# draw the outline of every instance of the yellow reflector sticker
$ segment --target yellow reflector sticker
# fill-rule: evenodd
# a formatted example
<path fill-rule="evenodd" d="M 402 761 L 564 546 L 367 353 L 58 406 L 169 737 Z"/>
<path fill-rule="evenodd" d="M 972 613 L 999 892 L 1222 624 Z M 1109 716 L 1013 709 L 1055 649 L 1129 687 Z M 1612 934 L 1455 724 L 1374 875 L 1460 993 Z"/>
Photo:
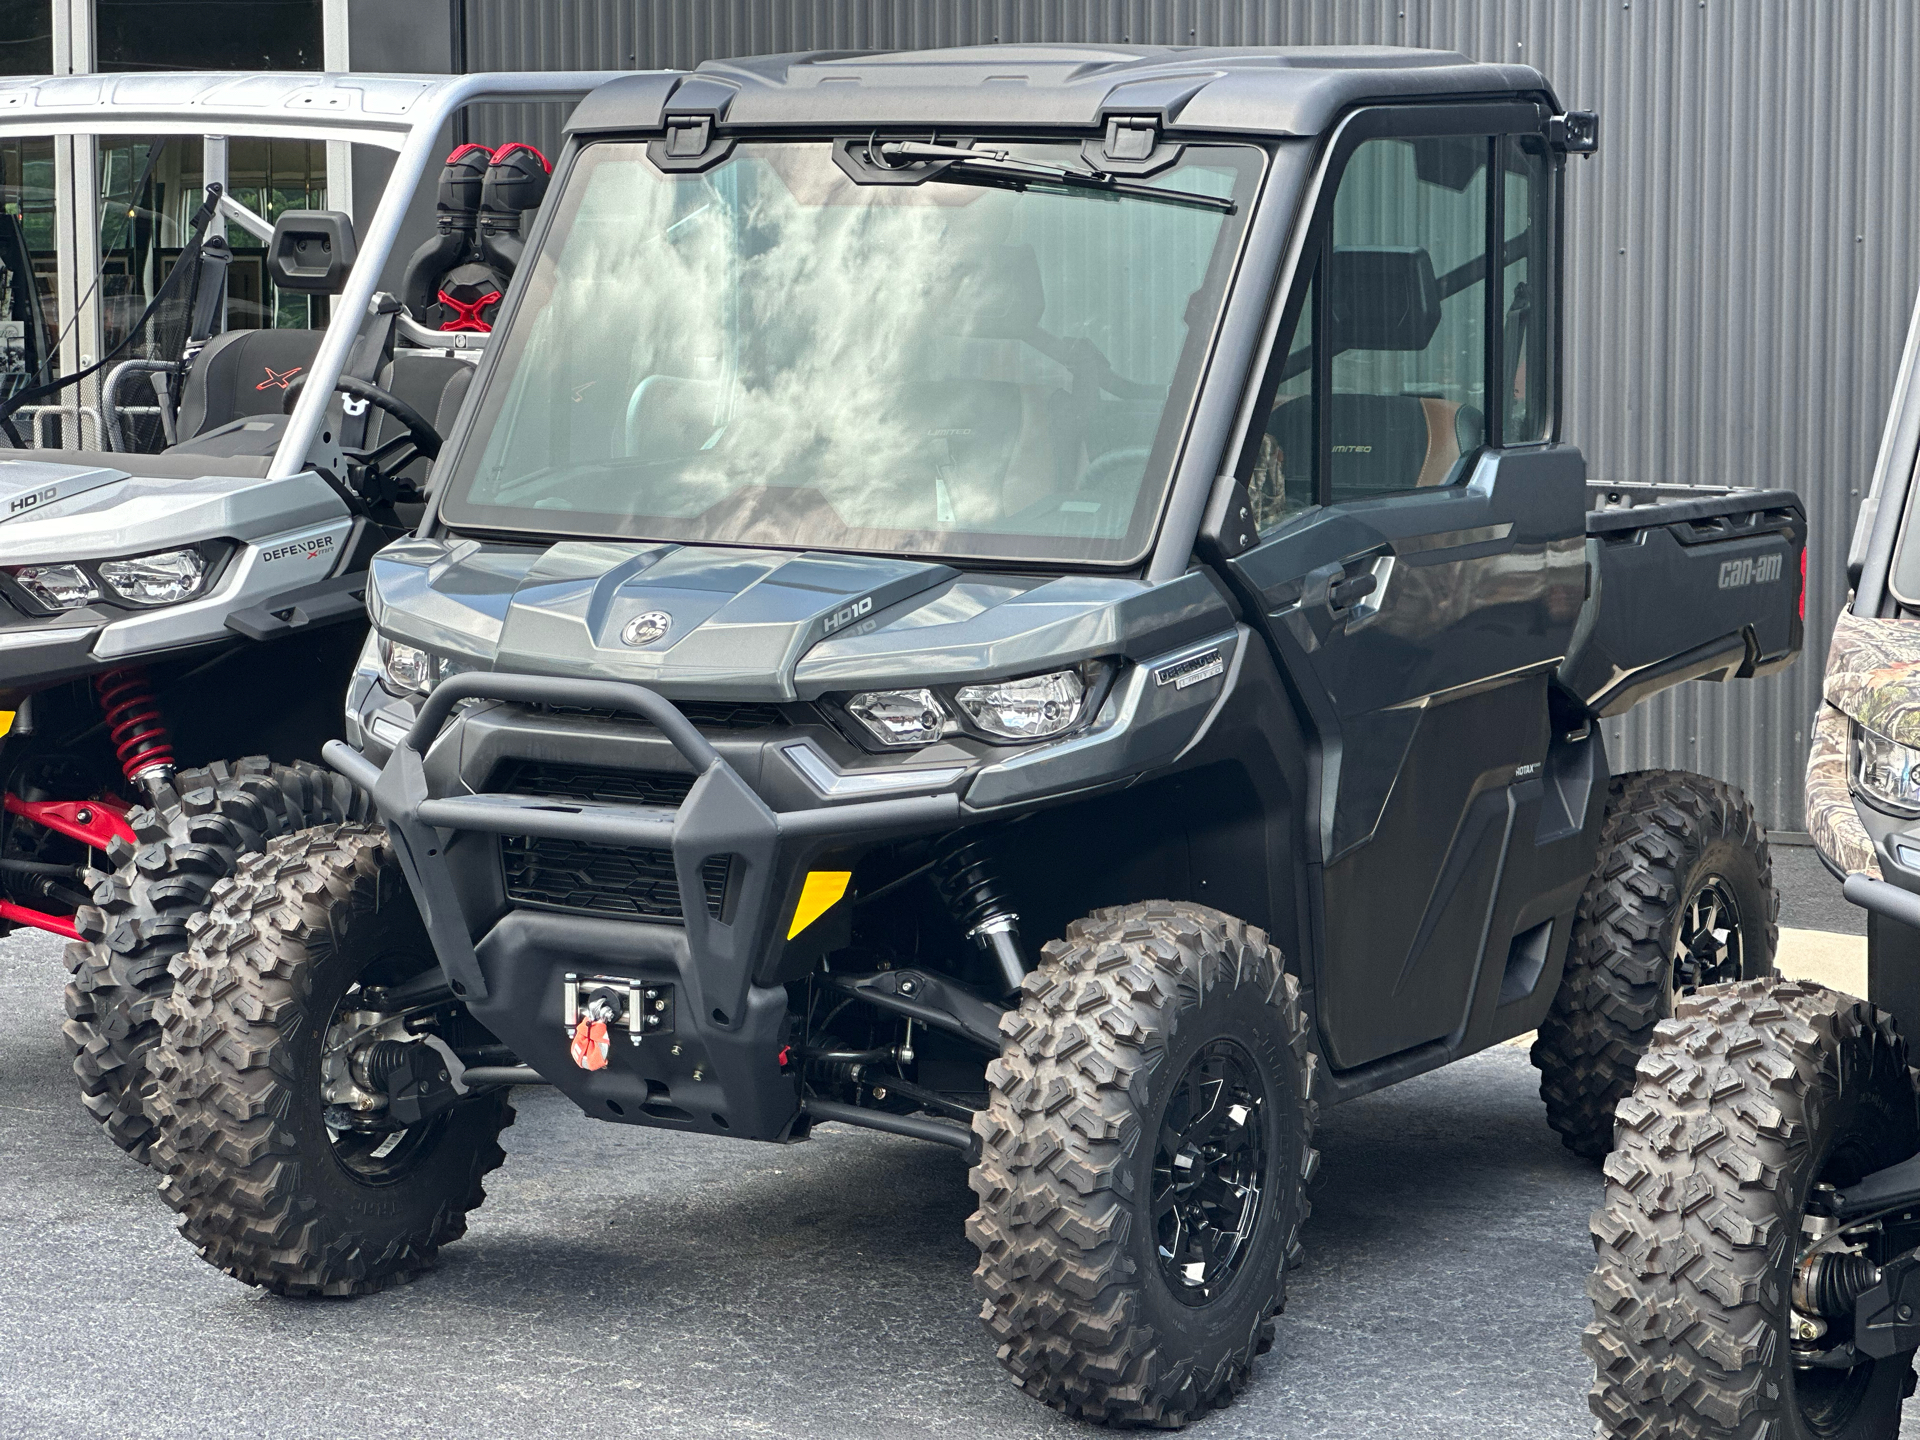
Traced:
<path fill-rule="evenodd" d="M 852 872 L 834 872 L 814 871 L 807 874 L 787 937 L 790 941 L 831 908 L 842 898 L 850 882 Z"/>
<path fill-rule="evenodd" d="M 12 711 L 0 710 L 0 739 L 10 733 L 16 712 Z"/>

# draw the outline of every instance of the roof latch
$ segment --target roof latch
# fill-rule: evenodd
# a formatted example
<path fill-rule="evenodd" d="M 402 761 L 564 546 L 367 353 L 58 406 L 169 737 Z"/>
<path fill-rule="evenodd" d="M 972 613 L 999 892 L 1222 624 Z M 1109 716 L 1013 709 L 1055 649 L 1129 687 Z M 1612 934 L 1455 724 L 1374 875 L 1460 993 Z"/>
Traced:
<path fill-rule="evenodd" d="M 695 114 L 666 116 L 666 140 L 665 153 L 671 157 L 694 158 L 704 153 L 709 143 L 713 121 L 711 115 Z"/>
<path fill-rule="evenodd" d="M 734 149 L 734 138 L 718 132 L 716 115 L 697 111 L 669 114 L 664 117 L 664 137 L 650 142 L 648 148 L 649 159 L 657 169 L 671 173 L 701 172 L 711 168 L 726 159 Z"/>
<path fill-rule="evenodd" d="M 1105 157 L 1111 160 L 1140 162 L 1152 156 L 1158 140 L 1157 124 L 1151 117 L 1110 116 L 1108 120 L 1103 151 Z"/>

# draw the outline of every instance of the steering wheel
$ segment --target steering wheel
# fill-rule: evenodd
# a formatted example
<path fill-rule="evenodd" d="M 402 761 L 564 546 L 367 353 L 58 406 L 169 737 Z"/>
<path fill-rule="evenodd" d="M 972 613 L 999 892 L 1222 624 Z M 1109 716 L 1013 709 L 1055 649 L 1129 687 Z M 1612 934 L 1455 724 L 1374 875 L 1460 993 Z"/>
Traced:
<path fill-rule="evenodd" d="M 406 431 L 370 450 L 342 450 L 349 460 L 364 467 L 370 479 L 382 485 L 396 482 L 400 473 L 418 459 L 436 460 L 442 448 L 442 439 L 431 423 L 412 406 L 381 387 L 355 377 L 341 375 L 332 389 L 371 405 L 396 420 Z M 303 378 L 289 387 L 282 410 L 290 412 L 305 383 Z"/>
<path fill-rule="evenodd" d="M 1152 452 L 1149 447 L 1123 447 L 1100 455 L 1091 460 L 1076 486 L 1076 490 L 1099 492 L 1112 487 L 1124 467 L 1130 467 L 1137 472 L 1142 472 Z M 1139 479 L 1136 473 L 1127 478 Z"/>

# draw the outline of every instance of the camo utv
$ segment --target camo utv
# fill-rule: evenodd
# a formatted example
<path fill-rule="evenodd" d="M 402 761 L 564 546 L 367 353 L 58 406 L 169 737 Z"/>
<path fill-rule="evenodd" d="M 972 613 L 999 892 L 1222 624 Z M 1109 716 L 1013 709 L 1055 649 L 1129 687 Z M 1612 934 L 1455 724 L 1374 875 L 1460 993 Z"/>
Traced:
<path fill-rule="evenodd" d="M 1920 1144 L 1909 1042 L 1920 1030 L 1920 538 L 1911 519 L 1916 448 L 1920 448 L 1920 309 L 1916 309 L 1869 495 L 1856 527 L 1847 575 L 1851 591 L 1834 630 L 1806 775 L 1806 826 L 1847 898 L 1867 910 L 1867 1000 L 1806 983 L 1774 980 L 1708 988 L 1681 999 L 1639 1066 L 1636 1089 L 1618 1107 L 1617 1149 L 1607 1163 L 1607 1202 L 1593 1220 L 1599 1259 L 1590 1286 L 1596 1312 L 1585 1343 L 1598 1368 L 1591 1401 L 1603 1436 L 1830 1437 L 1852 1440 L 1897 1436 L 1920 1333 Z"/>

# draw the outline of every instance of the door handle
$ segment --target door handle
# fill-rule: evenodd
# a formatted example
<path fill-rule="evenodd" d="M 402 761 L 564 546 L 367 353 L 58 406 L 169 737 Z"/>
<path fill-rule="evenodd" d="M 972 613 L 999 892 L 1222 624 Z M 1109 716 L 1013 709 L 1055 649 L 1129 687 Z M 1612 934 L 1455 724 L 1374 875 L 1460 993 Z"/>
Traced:
<path fill-rule="evenodd" d="M 1379 587 L 1379 578 L 1371 569 L 1360 574 L 1346 578 L 1332 585 L 1328 592 L 1329 606 L 1334 609 L 1345 609 L 1374 592 Z"/>

